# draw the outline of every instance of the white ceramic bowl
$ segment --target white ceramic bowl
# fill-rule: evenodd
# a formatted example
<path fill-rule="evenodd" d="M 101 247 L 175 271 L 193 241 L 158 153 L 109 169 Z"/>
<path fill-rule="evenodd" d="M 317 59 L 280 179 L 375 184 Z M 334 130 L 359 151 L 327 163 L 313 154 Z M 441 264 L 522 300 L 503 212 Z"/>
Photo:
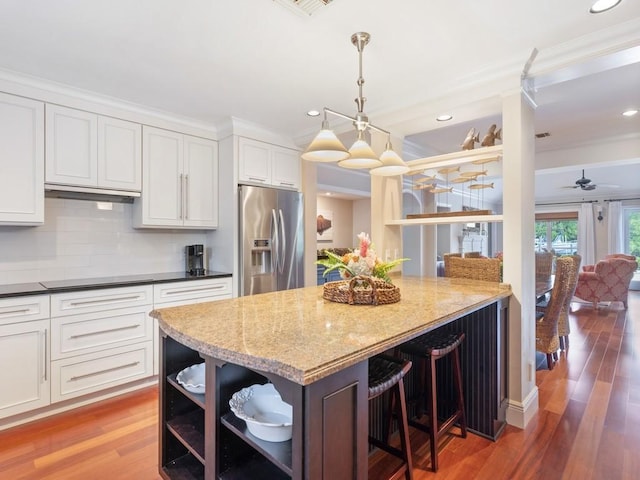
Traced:
<path fill-rule="evenodd" d="M 292 436 L 292 407 L 281 399 L 280 395 L 271 383 L 263 385 L 256 384 L 243 389 L 233 394 L 229 402 L 232 411 L 239 418 L 245 421 L 250 432 L 258 438 L 272 442 L 280 442 L 289 440 Z"/>
<path fill-rule="evenodd" d="M 201 394 L 205 394 L 205 364 L 203 363 L 193 365 L 182 370 L 176 375 L 176 381 L 187 390 L 193 393 Z"/>

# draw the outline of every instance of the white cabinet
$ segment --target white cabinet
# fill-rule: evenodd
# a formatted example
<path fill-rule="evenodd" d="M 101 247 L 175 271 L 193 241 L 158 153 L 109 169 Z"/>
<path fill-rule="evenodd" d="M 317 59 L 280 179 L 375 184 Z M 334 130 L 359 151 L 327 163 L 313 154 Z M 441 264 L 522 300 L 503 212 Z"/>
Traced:
<path fill-rule="evenodd" d="M 141 199 L 136 201 L 134 208 L 134 226 L 139 227 L 212 229 L 218 227 L 218 164 L 217 143 L 213 141 L 181 134 L 174 132 L 145 126 L 143 130 L 143 181 L 144 187 Z"/>
<path fill-rule="evenodd" d="M 0 419 L 49 405 L 50 401 L 49 358 L 49 295 L 37 295 L 0 299 L 0 371 Z"/>
<path fill-rule="evenodd" d="M 154 284 L 153 290 L 154 302 L 154 308 L 174 307 L 183 305 L 228 299 L 232 298 L 232 277 L 221 278 L 162 283 Z M 154 373 L 156 376 L 159 372 L 159 331 L 156 318 L 154 320 Z"/>
<path fill-rule="evenodd" d="M 61 106 L 46 104 L 46 182 L 50 187 L 62 189 L 66 186 L 70 186 L 139 192 L 141 188 L 141 125 L 134 123 Z"/>
<path fill-rule="evenodd" d="M 153 320 L 148 316 L 152 309 L 153 289 L 151 285 L 137 286 L 62 293 L 51 295 L 51 401 L 56 402 L 153 376 Z"/>
<path fill-rule="evenodd" d="M 239 136 L 238 143 L 239 167 L 239 183 L 259 184 L 294 189 L 300 189 L 300 156 L 298 151 Z"/>
<path fill-rule="evenodd" d="M 177 306 L 192 303 L 196 303 L 231 298 L 232 296 L 232 281 L 231 277 L 222 278 L 194 280 L 179 282 L 158 283 L 154 285 L 154 307 L 159 308 L 169 306 Z"/>
<path fill-rule="evenodd" d="M 0 95 L 0 225 L 32 225 L 44 223 L 44 103 L 1 93 Z"/>

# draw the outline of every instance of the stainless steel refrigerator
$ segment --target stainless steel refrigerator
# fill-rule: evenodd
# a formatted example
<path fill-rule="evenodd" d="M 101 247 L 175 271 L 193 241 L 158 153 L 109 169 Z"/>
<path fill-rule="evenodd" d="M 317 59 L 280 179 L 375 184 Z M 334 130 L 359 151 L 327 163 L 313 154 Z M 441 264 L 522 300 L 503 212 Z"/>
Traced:
<path fill-rule="evenodd" d="M 304 285 L 303 253 L 304 243 L 303 202 L 302 193 L 277 189 L 242 185 L 239 189 L 239 195 L 240 287 L 239 292 L 241 296 L 300 287 Z"/>

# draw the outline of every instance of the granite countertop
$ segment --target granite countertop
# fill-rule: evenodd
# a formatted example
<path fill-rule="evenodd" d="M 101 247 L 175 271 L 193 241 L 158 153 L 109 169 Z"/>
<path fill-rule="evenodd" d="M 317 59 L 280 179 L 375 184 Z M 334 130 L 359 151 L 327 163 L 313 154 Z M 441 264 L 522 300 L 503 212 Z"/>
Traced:
<path fill-rule="evenodd" d="M 302 385 L 306 385 L 388 349 L 454 319 L 511 295 L 510 285 L 451 278 L 433 278 L 401 277 L 393 280 L 401 291 L 402 298 L 399 303 L 376 306 L 353 306 L 327 301 L 322 298 L 323 286 L 296 289 L 199 304 L 154 310 L 150 315 L 158 319 L 161 329 L 181 343 L 206 355 L 258 370 L 274 373 Z"/>
<path fill-rule="evenodd" d="M 230 273 L 211 271 L 207 271 L 206 275 L 196 276 L 183 272 L 173 272 L 139 275 L 129 275 L 63 280 L 47 281 L 28 283 L 0 285 L 0 298 L 5 297 L 57 293 L 61 292 L 130 286 L 154 283 L 161 283 L 230 277 Z"/>

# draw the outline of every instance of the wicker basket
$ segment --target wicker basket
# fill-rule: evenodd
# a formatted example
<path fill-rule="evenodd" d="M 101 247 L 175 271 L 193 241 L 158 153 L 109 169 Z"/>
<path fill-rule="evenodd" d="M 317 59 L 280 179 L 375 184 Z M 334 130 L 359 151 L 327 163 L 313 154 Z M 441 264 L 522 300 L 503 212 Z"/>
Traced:
<path fill-rule="evenodd" d="M 376 305 L 396 303 L 400 300 L 400 289 L 392 284 L 373 277 L 363 276 L 356 276 L 349 280 L 338 281 L 325 283 L 323 289 L 323 298 L 338 303 L 347 303 L 351 305 L 357 304 L 362 305 Z"/>

